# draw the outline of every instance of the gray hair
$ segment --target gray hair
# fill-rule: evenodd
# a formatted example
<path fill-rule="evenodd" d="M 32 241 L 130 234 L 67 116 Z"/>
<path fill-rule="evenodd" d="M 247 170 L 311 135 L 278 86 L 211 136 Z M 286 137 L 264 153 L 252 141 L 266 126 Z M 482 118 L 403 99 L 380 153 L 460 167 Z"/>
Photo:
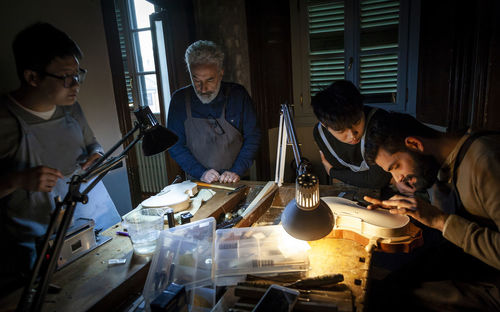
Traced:
<path fill-rule="evenodd" d="M 192 65 L 207 64 L 216 64 L 219 69 L 222 69 L 223 62 L 224 58 L 224 54 L 220 48 L 213 41 L 200 40 L 193 43 L 186 49 L 185 56 L 185 61 L 189 71 Z"/>

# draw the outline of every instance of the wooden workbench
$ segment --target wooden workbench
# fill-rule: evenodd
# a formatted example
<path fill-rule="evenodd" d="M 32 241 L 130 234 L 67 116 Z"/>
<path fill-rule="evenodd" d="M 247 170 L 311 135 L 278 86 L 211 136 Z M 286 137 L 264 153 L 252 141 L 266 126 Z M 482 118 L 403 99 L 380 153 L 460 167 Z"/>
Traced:
<path fill-rule="evenodd" d="M 74 312 L 87 311 L 120 311 L 120 305 L 125 304 L 133 299 L 137 294 L 141 292 L 149 269 L 150 257 L 135 256 L 129 237 L 115 235 L 117 231 L 121 230 L 121 226 L 117 225 L 102 233 L 103 235 L 112 236 L 112 240 L 95 249 L 69 265 L 54 273 L 51 284 L 59 285 L 62 289 L 58 294 L 46 294 L 43 311 L 70 311 Z M 13 311 L 20 297 L 21 289 L 0 301 L 0 311 Z M 108 265 L 108 259 L 122 259 L 126 258 L 126 263 L 118 265 Z"/>
<path fill-rule="evenodd" d="M 135 298 L 142 290 L 148 273 L 150 258 L 134 255 L 131 243 L 128 237 L 115 235 L 120 228 L 118 225 L 102 233 L 114 237 L 111 241 L 92 251 L 54 274 L 51 283 L 61 286 L 62 290 L 57 294 L 48 294 L 42 311 L 120 311 Z M 370 253 L 366 252 L 361 244 L 343 239 L 326 238 L 311 243 L 310 257 L 311 269 L 307 275 L 314 276 L 330 273 L 344 273 L 345 283 L 353 292 L 357 311 L 363 310 L 366 287 L 371 257 Z M 280 215 L 283 208 L 295 195 L 295 186 L 291 184 L 280 187 L 273 197 L 271 205 L 255 225 L 265 225 L 275 223 Z M 330 186 L 321 186 L 320 191 L 321 196 L 335 196 L 342 192 L 354 192 L 354 198 L 358 199 L 365 195 L 377 196 L 376 191 L 361 189 L 340 183 Z M 223 204 L 226 210 L 237 202 L 238 194 L 228 195 L 222 191 L 219 194 L 201 207 L 200 212 L 205 217 L 211 214 L 204 208 L 208 208 L 214 213 L 221 213 L 217 207 Z M 0 311 L 11 311 L 15 309 L 21 290 L 0 300 Z M 108 259 L 127 259 L 126 264 L 108 265 Z M 265 184 L 265 182 L 257 182 L 241 181 L 251 187 Z"/>
<path fill-rule="evenodd" d="M 366 294 L 372 254 L 366 251 L 363 245 L 352 240 L 338 239 L 327 236 L 320 240 L 308 242 L 311 248 L 308 252 L 310 264 L 310 269 L 307 274 L 307 277 L 313 277 L 328 274 L 334 274 L 339 273 L 344 275 L 344 283 L 353 293 L 354 305 L 357 311 L 364 311 Z M 279 188 L 270 207 L 266 212 L 254 225 L 258 226 L 276 224 L 280 217 L 282 211 L 288 202 L 294 198 L 295 194 L 295 185 L 291 184 Z M 350 199 L 360 200 L 365 195 L 378 197 L 380 193 L 376 190 L 359 188 L 341 183 L 334 183 L 336 184 L 325 186 L 320 186 L 320 196 L 336 196 L 345 191 Z"/>

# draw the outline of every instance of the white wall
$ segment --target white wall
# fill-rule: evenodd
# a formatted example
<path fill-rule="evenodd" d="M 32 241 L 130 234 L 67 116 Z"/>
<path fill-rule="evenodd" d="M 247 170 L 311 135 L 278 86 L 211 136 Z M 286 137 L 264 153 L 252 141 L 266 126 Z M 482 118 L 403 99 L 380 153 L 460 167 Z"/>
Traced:
<path fill-rule="evenodd" d="M 100 3 L 100 0 L 1 0 L 0 8 L 0 93 L 5 93 L 15 89 L 20 85 L 16 73 L 11 44 L 14 37 L 19 31 L 37 21 L 48 22 L 70 35 L 78 44 L 84 54 L 81 64 L 82 68 L 86 68 L 88 72 L 86 80 L 81 87 L 78 100 L 96 137 L 106 151 L 121 138 L 114 97 L 109 59 L 107 49 Z M 128 182 L 119 188 L 129 194 Z M 121 168 L 121 175 L 126 174 L 125 169 Z M 111 174 L 116 175 L 118 171 Z"/>
<path fill-rule="evenodd" d="M 85 113 L 89 123 L 99 141 L 107 151 L 121 136 L 119 129 L 112 85 L 112 78 L 109 63 L 100 4 L 99 0 L 2 0 L 0 4 L 0 93 L 11 91 L 19 86 L 19 81 L 16 75 L 11 45 L 15 34 L 27 26 L 38 21 L 48 22 L 67 33 L 77 42 L 84 54 L 81 66 L 88 70 L 87 78 L 80 90 L 79 101 Z"/>

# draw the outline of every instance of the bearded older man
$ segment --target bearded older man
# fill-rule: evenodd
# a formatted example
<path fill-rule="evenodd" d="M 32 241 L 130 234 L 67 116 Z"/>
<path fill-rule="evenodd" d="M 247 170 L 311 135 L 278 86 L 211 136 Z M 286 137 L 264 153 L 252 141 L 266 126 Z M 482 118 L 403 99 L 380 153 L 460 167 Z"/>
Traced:
<path fill-rule="evenodd" d="M 179 136 L 179 141 L 170 150 L 170 154 L 186 173 L 190 176 L 208 183 L 216 182 L 227 183 L 238 182 L 251 166 L 259 146 L 261 132 L 260 132 L 251 99 L 244 87 L 236 83 L 222 82 L 224 54 L 216 44 L 210 41 L 197 41 L 190 45 L 185 52 L 185 61 L 190 74 L 192 84 L 178 90 L 173 94 L 169 110 L 167 126 Z"/>

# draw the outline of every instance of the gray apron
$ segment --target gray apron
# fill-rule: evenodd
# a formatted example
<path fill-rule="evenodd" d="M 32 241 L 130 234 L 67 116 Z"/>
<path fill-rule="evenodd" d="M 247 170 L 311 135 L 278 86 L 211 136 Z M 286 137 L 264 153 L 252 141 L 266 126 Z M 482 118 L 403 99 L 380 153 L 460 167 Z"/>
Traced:
<path fill-rule="evenodd" d="M 196 159 L 207 169 L 215 169 L 220 173 L 231 168 L 235 161 L 243 144 L 243 137 L 239 131 L 225 119 L 225 114 L 226 106 L 229 100 L 230 87 L 228 87 L 225 92 L 226 100 L 223 107 L 220 118 L 193 118 L 191 112 L 191 93 L 188 89 L 185 96 L 186 104 L 186 109 L 187 117 L 184 123 L 186 138 L 186 143 L 188 148 Z"/>
<path fill-rule="evenodd" d="M 68 190 L 68 185 L 71 175 L 80 168 L 78 160 L 88 156 L 81 128 L 77 121 L 70 115 L 69 108 L 63 107 L 65 114 L 60 118 L 43 122 L 39 124 L 27 124 L 14 108 L 14 104 L 7 102 L 7 108 L 18 120 L 21 130 L 21 140 L 15 158 L 17 166 L 16 172 L 43 165 L 60 170 L 65 177 L 64 179 L 59 179 L 51 192 L 39 192 L 23 190 L 17 190 L 3 199 L 2 204 L 3 208 L 1 217 L 3 229 L 17 250 L 17 255 L 23 259 L 31 259 L 30 268 L 36 259 L 36 244 L 46 232 L 50 218 L 51 213 L 55 207 L 54 198 L 58 196 L 64 197 Z M 105 195 L 110 200 L 106 203 L 104 211 L 108 216 L 103 216 L 103 207 L 101 199 L 92 200 L 93 194 L 99 193 L 106 190 L 100 181 L 101 186 L 96 186 L 89 195 L 89 203 L 85 205 L 78 204 L 73 218 L 90 217 L 99 209 L 102 217 L 109 218 L 108 222 L 118 223 L 120 217 L 106 191 Z M 20 266 L 25 268 L 25 263 Z M 96 229 L 98 223 L 96 219 Z M 82 191 L 85 185 L 81 187 Z"/>
<path fill-rule="evenodd" d="M 374 113 L 376 112 L 377 108 L 373 108 L 368 114 L 366 118 L 365 125 L 364 133 L 361 140 L 361 155 L 363 160 L 359 166 L 347 163 L 337 155 L 337 154 L 329 143 L 323 131 L 322 123 L 318 123 L 318 130 L 320 135 L 328 150 L 337 160 L 341 164 L 346 167 L 350 168 L 353 172 L 357 172 L 366 171 L 370 169 L 365 159 L 365 142 L 366 130 L 369 123 Z"/>

